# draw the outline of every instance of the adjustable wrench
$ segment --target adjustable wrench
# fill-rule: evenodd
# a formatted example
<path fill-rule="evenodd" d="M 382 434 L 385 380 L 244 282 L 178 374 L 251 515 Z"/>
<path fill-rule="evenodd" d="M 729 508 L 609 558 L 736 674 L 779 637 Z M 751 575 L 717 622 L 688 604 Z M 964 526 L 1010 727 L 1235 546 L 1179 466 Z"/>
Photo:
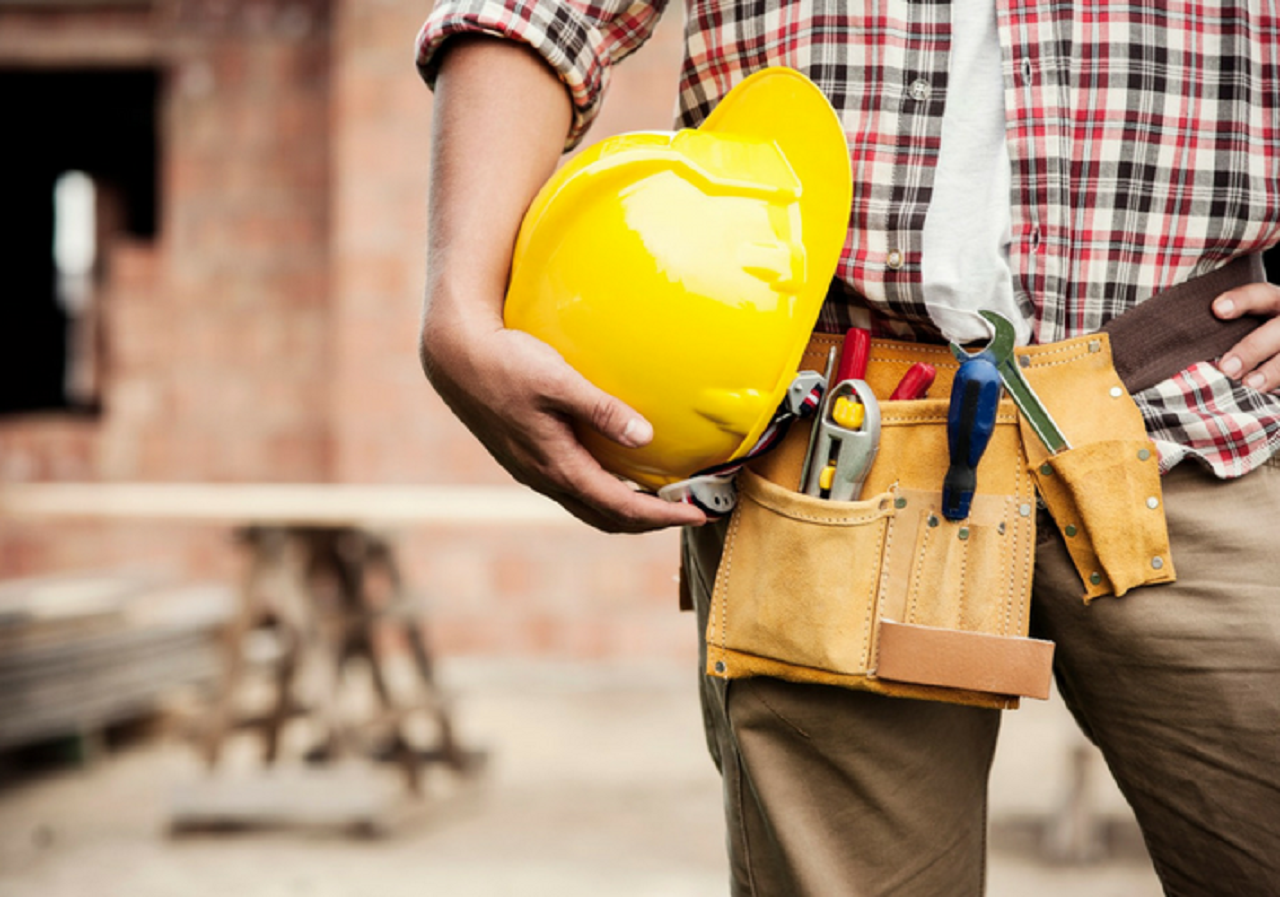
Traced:
<path fill-rule="evenodd" d="M 985 310 L 978 313 L 993 327 L 994 336 L 982 350 L 972 353 L 953 342 L 949 345 L 956 358 L 962 363 L 971 359 L 985 357 L 995 365 L 1006 390 L 1033 430 L 1051 453 L 1055 454 L 1070 448 L 1070 444 L 1023 375 L 1013 352 L 1015 340 L 1015 329 L 1010 321 L 997 313 Z"/>

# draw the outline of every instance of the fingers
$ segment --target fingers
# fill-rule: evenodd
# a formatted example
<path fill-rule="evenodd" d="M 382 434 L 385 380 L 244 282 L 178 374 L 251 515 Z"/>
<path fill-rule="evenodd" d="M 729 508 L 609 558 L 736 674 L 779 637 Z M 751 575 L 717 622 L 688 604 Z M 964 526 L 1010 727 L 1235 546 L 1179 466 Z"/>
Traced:
<path fill-rule="evenodd" d="M 622 401 L 598 388 L 567 365 L 562 368 L 560 382 L 548 398 L 556 410 L 588 425 L 605 437 L 629 448 L 640 448 L 653 440 L 652 425 L 641 415 Z"/>
<path fill-rule="evenodd" d="M 652 426 L 625 403 L 594 386 L 574 370 L 550 347 L 527 334 L 501 329 L 452 347 L 454 354 L 439 351 L 431 358 L 432 382 L 458 416 L 504 468 L 519 482 L 557 501 L 578 518 L 605 532 L 641 532 L 673 526 L 702 525 L 707 517 L 692 505 L 675 504 L 638 492 L 603 469 L 578 440 L 573 424 L 581 422 L 626 447 L 641 447 L 652 439 Z"/>
<path fill-rule="evenodd" d="M 1220 319 L 1229 320 L 1252 314 L 1264 319 L 1262 324 L 1224 354 L 1219 363 L 1219 369 L 1227 376 L 1259 391 L 1273 391 L 1280 387 L 1280 286 L 1269 284 L 1251 284 L 1222 294 L 1213 304 L 1213 311 Z"/>
<path fill-rule="evenodd" d="M 564 475 L 565 491 L 560 495 L 551 495 L 576 516 L 607 532 L 639 532 L 673 526 L 697 526 L 706 522 L 707 516 L 691 504 L 669 502 L 635 490 L 604 470 L 575 440 L 572 448 L 563 447 L 558 455 Z M 603 435 L 627 447 L 637 448 L 649 443 L 654 436 L 650 423 L 625 403 L 604 392 L 565 364 L 558 384 L 547 395 L 558 411 L 569 418 L 584 422 Z M 577 455 L 577 464 L 564 463 Z"/>
<path fill-rule="evenodd" d="M 535 463 L 504 465 L 523 483 L 555 500 L 575 516 L 602 531 L 613 533 L 638 533 L 676 526 L 700 526 L 707 521 L 706 515 L 691 504 L 674 503 L 638 491 L 601 468 L 598 462 L 573 438 L 571 429 L 562 422 L 566 432 L 563 439 L 542 439 L 535 451 L 550 450 L 550 455 Z"/>
<path fill-rule="evenodd" d="M 655 496 L 634 491 L 618 480 L 611 477 L 612 483 L 627 494 L 608 498 L 601 504 L 593 504 L 591 497 L 552 496 L 572 514 L 597 529 L 610 533 L 641 533 L 677 526 L 700 526 L 707 522 L 706 514 L 691 505 L 668 502 Z"/>

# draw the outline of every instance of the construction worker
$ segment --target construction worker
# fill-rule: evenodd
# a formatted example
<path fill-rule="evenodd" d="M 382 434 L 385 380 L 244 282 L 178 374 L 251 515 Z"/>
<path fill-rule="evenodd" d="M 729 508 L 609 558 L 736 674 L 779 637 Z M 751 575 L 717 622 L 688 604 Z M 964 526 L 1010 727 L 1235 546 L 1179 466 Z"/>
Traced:
<path fill-rule="evenodd" d="M 1280 239 L 1280 16 L 1270 5 L 954 0 L 950 3 L 698 3 L 689 3 L 679 124 L 698 125 L 733 85 L 764 65 L 791 65 L 817 81 L 841 116 L 849 141 L 855 187 L 847 245 L 818 328 L 833 332 L 864 322 L 879 336 L 970 340 L 975 301 L 1015 320 L 1022 342 L 1047 343 L 1091 332 L 1169 287 L 1265 249 Z M 1258 326 L 1216 358 L 1208 357 L 1134 395 L 1165 472 L 1162 499 L 1179 580 L 1086 604 L 1061 532 L 1045 524 L 1037 547 L 1031 632 L 1057 642 L 1056 675 L 1067 704 L 1106 758 L 1141 825 L 1157 872 L 1171 895 L 1274 894 L 1280 871 L 1280 563 L 1271 543 L 1280 514 L 1280 288 L 1257 283 L 1230 289 L 1211 305 L 1220 321 L 1256 315 Z M 662 3 L 440 0 L 419 38 L 419 66 L 435 88 L 428 281 L 421 347 L 426 374 L 453 410 L 512 475 L 599 529 L 622 533 L 685 526 L 685 565 L 702 621 L 726 529 L 696 507 L 637 492 L 605 471 L 575 436 L 574 421 L 624 446 L 645 446 L 654 435 L 644 418 L 582 377 L 540 341 L 502 325 L 513 243 L 524 213 L 565 147 L 580 140 L 598 108 L 610 68 L 649 35 Z M 723 776 L 734 895 L 975 895 L 983 891 L 987 778 L 999 724 L 999 711 L 764 678 L 703 682 L 709 745 Z"/>

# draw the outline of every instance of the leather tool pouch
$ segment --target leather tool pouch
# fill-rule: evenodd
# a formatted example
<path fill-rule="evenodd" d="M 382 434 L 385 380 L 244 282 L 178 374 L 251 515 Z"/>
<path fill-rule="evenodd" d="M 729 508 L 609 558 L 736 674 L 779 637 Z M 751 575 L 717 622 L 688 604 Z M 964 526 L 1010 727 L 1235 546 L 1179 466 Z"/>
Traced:
<path fill-rule="evenodd" d="M 867 378 L 877 395 L 887 396 L 911 363 L 925 360 L 939 369 L 929 400 L 881 403 L 881 446 L 858 501 L 840 502 L 811 498 L 798 490 L 809 428 L 796 426 L 781 446 L 740 472 L 739 494 L 713 591 L 706 635 L 708 674 L 728 678 L 760 675 L 843 686 L 891 695 L 1001 708 L 1017 706 L 1018 696 L 1048 697 L 1053 644 L 1027 638 L 1035 539 L 1037 483 L 1067 538 L 1091 598 L 1103 591 L 1172 578 L 1162 513 L 1148 508 L 1148 498 L 1159 500 L 1159 466 L 1129 394 L 1110 395 L 1116 380 L 1104 336 L 1028 349 L 1024 372 L 1074 446 L 1051 459 L 1007 398 L 1002 400 L 995 429 L 977 470 L 977 487 L 969 519 L 949 522 L 941 513 L 941 483 L 949 462 L 946 427 L 949 387 L 958 364 L 943 346 L 875 341 Z M 837 336 L 815 335 L 802 366 L 820 370 Z M 1140 549 L 1128 546 L 1135 516 L 1142 518 Z M 1157 570 L 1150 563 L 1157 555 L 1165 560 Z"/>
<path fill-rule="evenodd" d="M 1052 456 L 1023 421 L 1023 440 L 1029 466 L 1045 505 L 1064 535 L 1066 545 L 1084 585 L 1086 602 L 1108 593 L 1119 597 L 1135 586 L 1174 581 L 1175 573 L 1170 554 L 1156 450 L 1145 431 L 1142 415 L 1115 371 L 1108 335 L 1094 334 L 1024 351 L 1023 373 L 1073 445 L 1071 449 Z"/>

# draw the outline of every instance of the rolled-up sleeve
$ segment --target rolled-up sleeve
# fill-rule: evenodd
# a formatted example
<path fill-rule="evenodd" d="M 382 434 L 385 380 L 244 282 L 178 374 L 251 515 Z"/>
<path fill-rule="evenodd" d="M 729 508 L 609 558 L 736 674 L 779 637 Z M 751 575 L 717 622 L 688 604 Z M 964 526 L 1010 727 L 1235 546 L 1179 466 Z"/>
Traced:
<path fill-rule="evenodd" d="M 638 48 L 650 37 L 667 0 L 599 0 L 595 2 L 560 0 L 439 0 L 417 37 L 417 65 L 424 80 L 433 87 L 440 50 L 449 38 L 462 34 L 484 34 L 523 42 L 544 58 L 567 87 L 573 106 L 573 120 L 566 142 L 566 150 L 577 144 L 596 116 L 608 84 L 610 67 Z"/>

